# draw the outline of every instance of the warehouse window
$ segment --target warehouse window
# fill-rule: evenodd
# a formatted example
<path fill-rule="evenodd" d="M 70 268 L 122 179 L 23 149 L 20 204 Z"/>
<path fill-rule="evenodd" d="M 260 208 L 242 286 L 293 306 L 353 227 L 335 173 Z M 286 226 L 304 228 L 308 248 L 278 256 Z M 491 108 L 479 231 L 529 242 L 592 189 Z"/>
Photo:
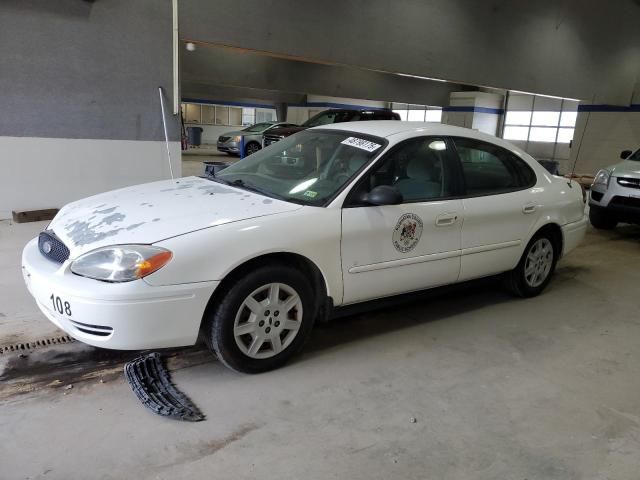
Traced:
<path fill-rule="evenodd" d="M 215 124 L 215 107 L 210 105 L 203 105 L 201 106 L 202 114 L 202 119 L 201 123 L 211 125 Z"/>
<path fill-rule="evenodd" d="M 397 103 L 393 103 L 392 108 L 394 112 L 399 114 L 401 120 L 406 121 L 434 122 L 441 123 L 442 112 L 442 108 L 438 107 L 422 105 Z"/>
<path fill-rule="evenodd" d="M 184 116 L 185 122 L 190 123 L 201 123 L 201 106 L 198 104 L 185 104 L 185 112 Z"/>
<path fill-rule="evenodd" d="M 276 120 L 275 110 L 267 109 L 258 108 L 256 110 L 256 123 L 260 123 L 274 121 Z"/>
<path fill-rule="evenodd" d="M 255 118 L 255 108 L 242 108 L 242 125 L 252 125 L 256 123 Z"/>
<path fill-rule="evenodd" d="M 504 125 L 503 138 L 516 141 L 558 143 L 569 143 L 573 137 L 577 115 L 577 101 L 523 94 L 512 94 L 509 98 Z"/>
<path fill-rule="evenodd" d="M 261 122 L 270 121 L 275 121 L 276 117 L 275 109 L 246 107 L 239 107 L 227 105 L 221 105 L 190 103 L 184 103 L 181 105 L 184 122 L 188 124 L 214 125 L 223 126 L 246 126 Z"/>

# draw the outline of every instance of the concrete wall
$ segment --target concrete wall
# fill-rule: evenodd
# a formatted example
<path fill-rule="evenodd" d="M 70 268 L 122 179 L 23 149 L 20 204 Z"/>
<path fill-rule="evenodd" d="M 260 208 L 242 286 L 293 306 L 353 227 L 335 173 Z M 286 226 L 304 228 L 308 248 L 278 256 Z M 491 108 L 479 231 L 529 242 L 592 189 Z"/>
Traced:
<path fill-rule="evenodd" d="M 620 162 L 619 154 L 623 150 L 640 148 L 640 101 L 626 108 L 597 105 L 580 105 L 569 165 L 577 173 L 594 174 L 601 168 Z"/>
<path fill-rule="evenodd" d="M 512 89 L 571 98 L 592 99 L 603 103 L 628 104 L 640 66 L 640 46 L 637 27 L 640 22 L 640 8 L 635 0 L 602 1 L 598 0 L 420 0 L 329 0 L 321 2 L 302 2 L 295 0 L 280 0 L 276 2 L 239 2 L 232 0 L 181 0 L 181 37 L 185 39 L 243 48 L 324 63 L 362 67 L 367 69 L 440 78 L 461 83 Z M 440 104 L 410 100 L 411 103 Z"/>
<path fill-rule="evenodd" d="M 0 218 L 10 218 L 12 210 L 33 210 L 58 207 L 75 200 L 108 190 L 151 181 L 169 178 L 169 169 L 164 142 L 148 141 L 89 139 L 67 139 L 32 137 L 0 137 L 0 150 L 3 161 L 3 171 L 0 177 Z M 171 142 L 174 174 L 181 170 L 180 142 Z"/>
<path fill-rule="evenodd" d="M 98 1 L 94 3 L 75 0 L 4 0 L 0 5 L 0 150 L 3 168 L 0 178 L 0 218 L 8 217 L 11 211 L 60 206 L 69 201 L 91 194 L 127 185 L 169 177 L 168 172 L 157 87 L 162 86 L 170 99 L 172 95 L 171 0 Z M 178 151 L 179 129 L 176 119 L 169 117 L 172 149 Z M 179 157 L 173 170 L 180 174 Z"/>

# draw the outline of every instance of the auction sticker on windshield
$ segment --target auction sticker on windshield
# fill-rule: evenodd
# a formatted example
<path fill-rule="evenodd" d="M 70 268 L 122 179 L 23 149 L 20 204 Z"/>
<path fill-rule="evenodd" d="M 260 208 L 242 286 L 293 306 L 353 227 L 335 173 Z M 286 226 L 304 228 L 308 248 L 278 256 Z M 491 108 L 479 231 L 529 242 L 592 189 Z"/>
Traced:
<path fill-rule="evenodd" d="M 372 152 L 378 149 L 382 145 L 373 142 L 355 137 L 349 137 L 344 140 L 341 143 L 346 145 L 355 147 L 364 150 L 368 152 Z"/>

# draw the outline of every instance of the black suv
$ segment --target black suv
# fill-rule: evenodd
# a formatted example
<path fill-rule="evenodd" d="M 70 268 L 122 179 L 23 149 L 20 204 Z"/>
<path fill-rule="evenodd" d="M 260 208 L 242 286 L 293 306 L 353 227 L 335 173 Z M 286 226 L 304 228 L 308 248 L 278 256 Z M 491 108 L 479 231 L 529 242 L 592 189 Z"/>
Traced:
<path fill-rule="evenodd" d="M 360 109 L 329 109 L 321 112 L 309 119 L 300 126 L 290 127 L 277 127 L 270 130 L 263 137 L 263 146 L 267 146 L 293 134 L 308 128 L 335 123 L 372 120 L 400 120 L 400 115 L 390 110 L 382 109 Z"/>

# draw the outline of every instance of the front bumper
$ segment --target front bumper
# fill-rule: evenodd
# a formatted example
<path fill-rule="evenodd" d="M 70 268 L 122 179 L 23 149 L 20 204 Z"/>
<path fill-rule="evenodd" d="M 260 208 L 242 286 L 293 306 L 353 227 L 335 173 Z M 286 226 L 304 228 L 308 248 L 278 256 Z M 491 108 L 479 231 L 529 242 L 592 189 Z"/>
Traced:
<path fill-rule="evenodd" d="M 238 142 L 233 141 L 221 142 L 217 141 L 217 149 L 222 152 L 231 153 L 239 153 L 240 151 Z"/>
<path fill-rule="evenodd" d="M 618 184 L 618 177 L 612 177 L 607 188 L 600 186 L 596 186 L 592 187 L 589 198 L 589 202 L 590 206 L 600 207 L 616 217 L 621 221 L 636 223 L 640 223 L 640 188 L 631 188 Z"/>
<path fill-rule="evenodd" d="M 127 350 L 175 347 L 195 344 L 206 305 L 219 282 L 206 282 L 153 287 L 143 280 L 121 283 L 108 283 L 77 276 L 69 270 L 69 260 L 63 264 L 56 263 L 44 257 L 38 250 L 37 238 L 28 243 L 23 252 L 22 261 L 22 272 L 27 287 L 45 316 L 57 326 L 79 341 L 98 347 Z M 58 297 L 61 301 L 56 305 Z"/>

